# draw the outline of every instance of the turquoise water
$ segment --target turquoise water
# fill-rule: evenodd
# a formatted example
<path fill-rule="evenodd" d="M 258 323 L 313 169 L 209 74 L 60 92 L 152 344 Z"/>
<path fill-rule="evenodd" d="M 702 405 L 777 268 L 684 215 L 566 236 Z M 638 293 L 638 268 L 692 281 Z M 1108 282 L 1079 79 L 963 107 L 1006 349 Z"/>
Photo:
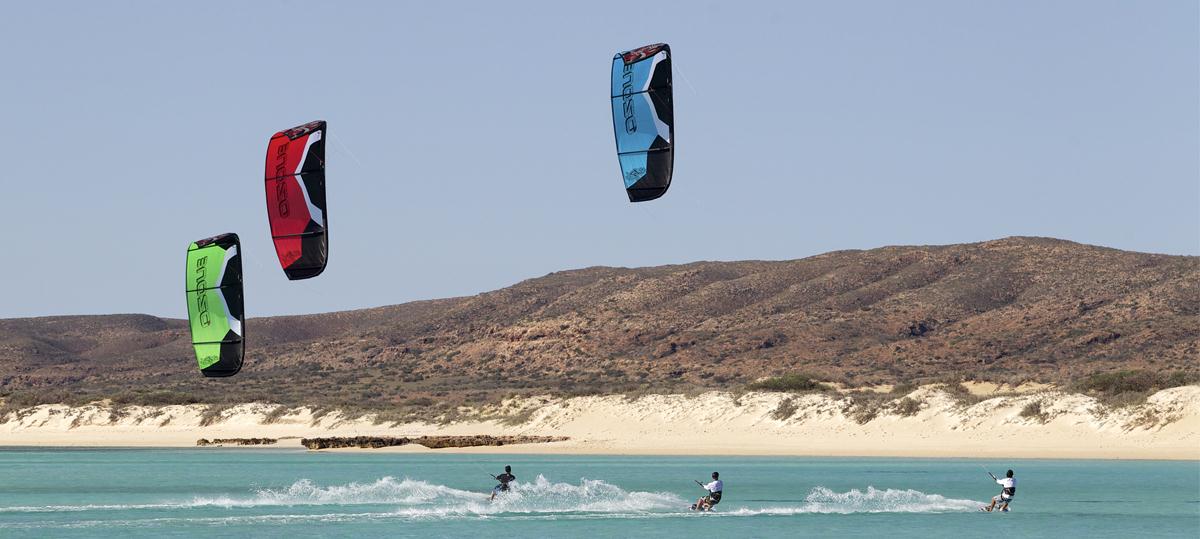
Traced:
<path fill-rule="evenodd" d="M 349 453 L 312 453 L 299 450 L 178 449 L 168 450 L 105 449 L 0 449 L 0 537 L 298 537 L 321 536 L 370 537 L 738 537 L 1200 537 L 1200 462 L 1028 460 L 992 461 L 937 459 L 628 457 Z M 1014 467 L 1020 484 L 1012 513 L 982 514 L 976 508 L 997 492 L 980 465 L 998 473 Z M 691 480 L 705 478 L 717 469 L 726 483 L 726 497 L 713 514 L 695 514 L 685 508 L 703 492 Z M 486 496 L 493 482 L 487 473 L 499 473 L 509 463 L 519 480 L 512 492 L 491 503 Z"/>

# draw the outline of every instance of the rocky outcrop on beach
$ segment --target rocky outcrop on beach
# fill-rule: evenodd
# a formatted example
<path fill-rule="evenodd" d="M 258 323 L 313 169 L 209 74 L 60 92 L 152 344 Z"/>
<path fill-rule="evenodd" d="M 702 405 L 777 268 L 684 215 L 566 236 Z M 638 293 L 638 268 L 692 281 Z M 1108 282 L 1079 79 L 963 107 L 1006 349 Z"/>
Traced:
<path fill-rule="evenodd" d="M 570 438 L 559 436 L 510 436 L 468 435 L 466 436 L 432 436 L 410 437 L 372 436 L 311 438 L 301 439 L 301 445 L 311 450 L 346 448 L 357 448 L 370 449 L 409 445 L 418 445 L 431 449 L 473 447 L 490 446 L 495 447 L 509 445 L 546 443 L 566 441 Z"/>
<path fill-rule="evenodd" d="M 208 446 L 226 446 L 230 445 L 237 446 L 248 446 L 271 445 L 277 444 L 278 440 L 274 438 L 221 438 L 209 440 L 202 438 L 196 441 L 196 445 L 201 447 Z"/>

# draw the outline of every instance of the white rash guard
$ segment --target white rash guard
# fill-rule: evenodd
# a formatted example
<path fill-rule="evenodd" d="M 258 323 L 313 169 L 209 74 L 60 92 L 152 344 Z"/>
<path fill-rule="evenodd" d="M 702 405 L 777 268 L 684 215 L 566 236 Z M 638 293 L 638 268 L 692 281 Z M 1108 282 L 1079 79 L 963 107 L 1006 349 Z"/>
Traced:
<path fill-rule="evenodd" d="M 1007 477 L 996 479 L 996 483 L 1000 485 L 1004 488 L 1002 498 L 1010 498 L 1014 495 L 1007 493 L 1015 491 L 1016 482 L 1015 478 Z"/>
<path fill-rule="evenodd" d="M 715 480 L 704 486 L 704 488 L 710 492 L 721 492 L 723 489 L 723 481 L 719 480 Z"/>

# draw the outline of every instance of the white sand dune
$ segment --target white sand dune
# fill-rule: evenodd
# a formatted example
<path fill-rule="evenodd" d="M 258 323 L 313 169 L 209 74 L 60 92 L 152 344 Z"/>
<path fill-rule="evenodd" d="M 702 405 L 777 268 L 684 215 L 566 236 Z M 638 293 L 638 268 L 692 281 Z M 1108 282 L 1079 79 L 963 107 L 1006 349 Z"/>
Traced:
<path fill-rule="evenodd" d="M 473 418 L 442 425 L 426 423 L 375 424 L 372 417 L 349 418 L 335 412 L 316 418 L 309 408 L 292 409 L 266 423 L 276 405 L 249 403 L 226 409 L 216 421 L 202 426 L 206 406 L 125 407 L 118 413 L 103 405 L 76 407 L 44 405 L 11 413 L 0 422 L 0 445 L 63 446 L 137 446 L 192 447 L 199 438 L 285 438 L 276 446 L 298 447 L 301 437 L 335 436 L 506 435 L 518 434 L 568 436 L 570 441 L 547 444 L 456 449 L 471 452 L 637 454 L 781 455 L 1161 459 L 1200 460 L 1200 386 L 1186 386 L 1157 392 L 1143 405 L 1110 409 L 1090 397 L 1041 387 L 1025 393 L 991 398 L 972 405 L 961 404 L 941 390 L 927 386 L 906 395 L 921 405 L 912 415 L 899 415 L 886 401 L 878 416 L 863 425 L 855 420 L 845 397 L 823 394 L 745 393 L 709 392 L 698 396 L 650 395 L 634 399 L 618 395 L 560 399 L 547 397 L 507 401 L 500 406 L 474 411 Z M 486 418 L 525 412 L 530 419 L 515 426 Z M 796 411 L 788 419 L 776 419 L 775 411 L 785 399 L 791 399 Z M 1022 417 L 1022 412 L 1031 402 L 1041 403 L 1041 417 Z M 416 446 L 389 450 L 420 451 Z"/>

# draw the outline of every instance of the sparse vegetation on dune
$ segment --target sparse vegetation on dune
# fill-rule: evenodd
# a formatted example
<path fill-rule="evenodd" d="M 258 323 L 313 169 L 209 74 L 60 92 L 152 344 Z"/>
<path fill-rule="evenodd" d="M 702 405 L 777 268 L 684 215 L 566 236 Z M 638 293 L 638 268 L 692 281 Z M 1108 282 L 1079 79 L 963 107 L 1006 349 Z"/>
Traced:
<path fill-rule="evenodd" d="M 909 397 L 904 397 L 899 400 L 894 402 L 891 411 L 897 415 L 906 417 L 916 415 L 921 410 L 922 406 L 920 401 Z"/>
<path fill-rule="evenodd" d="M 1166 373 L 1157 373 L 1144 370 L 1121 370 L 1117 371 L 1093 374 L 1074 384 L 1072 389 L 1095 397 L 1105 404 L 1116 406 L 1125 406 L 1143 403 L 1148 396 L 1159 390 L 1200 383 L 1200 373 L 1177 371 Z"/>
<path fill-rule="evenodd" d="M 1030 402 L 1023 407 L 1019 415 L 1024 418 L 1032 419 L 1042 423 L 1045 423 L 1051 419 L 1051 417 L 1048 413 L 1044 411 L 1041 401 L 1037 400 Z"/>
<path fill-rule="evenodd" d="M 263 424 L 270 424 L 277 423 L 283 416 L 287 415 L 290 411 L 287 407 L 279 405 L 281 406 L 276 406 L 269 412 L 265 415 L 262 421 Z"/>
<path fill-rule="evenodd" d="M 223 415 L 228 407 L 223 405 L 209 405 L 202 414 L 199 423 L 200 426 L 208 426 L 218 423 L 223 420 Z"/>
<path fill-rule="evenodd" d="M 793 398 L 789 397 L 781 401 L 771 414 L 774 419 L 782 421 L 789 419 L 795 414 L 798 409 L 798 407 Z"/>
<path fill-rule="evenodd" d="M 889 392 L 880 392 L 867 389 L 851 390 L 843 396 L 842 413 L 860 424 L 866 424 L 883 414 L 891 413 L 901 415 L 912 415 L 919 411 L 922 402 L 906 396 L 917 388 L 915 384 L 904 382 L 894 385 Z"/>

